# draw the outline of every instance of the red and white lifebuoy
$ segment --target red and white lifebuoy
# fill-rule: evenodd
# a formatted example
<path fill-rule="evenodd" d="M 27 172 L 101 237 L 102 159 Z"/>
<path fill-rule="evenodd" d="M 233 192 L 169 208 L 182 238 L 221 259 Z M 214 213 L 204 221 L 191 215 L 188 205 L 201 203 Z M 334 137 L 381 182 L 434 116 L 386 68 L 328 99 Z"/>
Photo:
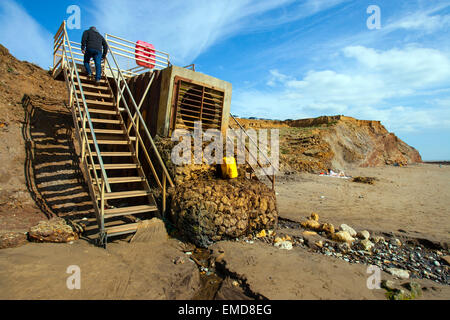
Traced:
<path fill-rule="evenodd" d="M 135 51 L 136 55 L 136 61 L 137 65 L 151 69 L 155 68 L 156 59 L 155 54 L 155 49 L 153 45 L 146 42 L 140 40 L 136 42 L 136 47 Z"/>

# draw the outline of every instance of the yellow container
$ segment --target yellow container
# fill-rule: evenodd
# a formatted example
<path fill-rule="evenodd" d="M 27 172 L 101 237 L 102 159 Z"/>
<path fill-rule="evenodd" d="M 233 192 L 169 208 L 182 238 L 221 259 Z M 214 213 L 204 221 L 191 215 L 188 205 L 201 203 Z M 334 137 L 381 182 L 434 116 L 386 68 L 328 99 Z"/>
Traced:
<path fill-rule="evenodd" d="M 224 157 L 223 160 L 223 164 L 221 164 L 221 169 L 223 178 L 228 178 L 233 179 L 238 177 L 238 173 L 237 168 L 236 161 L 234 157 Z"/>

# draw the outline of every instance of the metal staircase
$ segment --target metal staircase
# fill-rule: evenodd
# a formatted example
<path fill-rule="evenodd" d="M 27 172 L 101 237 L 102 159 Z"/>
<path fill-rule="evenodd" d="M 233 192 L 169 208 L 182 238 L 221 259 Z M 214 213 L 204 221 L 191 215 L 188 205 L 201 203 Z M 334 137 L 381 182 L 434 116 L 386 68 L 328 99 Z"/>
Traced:
<path fill-rule="evenodd" d="M 167 181 L 170 186 L 174 185 L 155 145 L 140 111 L 141 104 L 138 106 L 127 84 L 127 78 L 136 74 L 137 70 L 121 70 L 115 56 L 116 52 L 111 48 L 103 66 L 103 74 L 100 84 L 96 84 L 87 75 L 82 66 L 82 56 L 80 44 L 69 40 L 65 22 L 64 21 L 55 36 L 53 77 L 64 75 L 69 95 L 69 105 L 72 111 L 76 137 L 80 151 L 80 163 L 92 200 L 96 216 L 96 223 L 98 230 L 98 245 L 105 246 L 109 237 L 131 233 L 137 230 L 139 220 L 144 216 L 162 216 L 165 211 Z M 161 192 L 163 205 L 159 209 L 144 168 L 144 163 L 151 173 L 152 181 Z M 143 68 L 139 72 L 149 72 Z"/>

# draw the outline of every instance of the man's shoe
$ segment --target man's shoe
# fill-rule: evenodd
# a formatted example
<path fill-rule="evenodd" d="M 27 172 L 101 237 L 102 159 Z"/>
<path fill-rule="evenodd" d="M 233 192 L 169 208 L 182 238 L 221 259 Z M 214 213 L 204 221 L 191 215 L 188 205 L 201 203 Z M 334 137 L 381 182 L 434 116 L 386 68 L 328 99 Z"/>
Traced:
<path fill-rule="evenodd" d="M 100 80 L 95 80 L 95 85 L 98 85 L 96 86 L 100 85 Z"/>

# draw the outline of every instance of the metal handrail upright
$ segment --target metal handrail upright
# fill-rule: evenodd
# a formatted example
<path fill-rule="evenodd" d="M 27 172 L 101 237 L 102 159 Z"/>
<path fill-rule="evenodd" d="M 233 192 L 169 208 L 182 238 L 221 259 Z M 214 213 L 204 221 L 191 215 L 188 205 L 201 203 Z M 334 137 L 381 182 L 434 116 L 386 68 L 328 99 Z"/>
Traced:
<path fill-rule="evenodd" d="M 249 141 L 253 143 L 256 147 L 258 151 L 258 153 L 263 155 L 267 161 L 269 165 L 273 167 L 272 163 L 271 162 L 267 157 L 260 149 L 258 145 L 246 131 L 233 115 L 230 112 L 230 116 L 245 134 L 249 139 Z M 270 176 L 265 169 L 259 162 L 255 156 L 249 151 L 247 147 L 246 148 L 249 153 L 256 161 L 258 165 L 264 172 L 272 184 L 272 189 L 274 189 L 275 181 L 275 173 L 272 173 L 271 178 L 270 177 Z"/>
<path fill-rule="evenodd" d="M 149 140 L 154 151 L 166 177 L 169 181 L 170 184 L 173 188 L 174 184 L 164 163 L 154 142 L 143 118 L 133 96 L 124 76 L 112 51 L 110 51 L 109 54 L 112 58 L 118 70 L 117 77 L 118 79 L 114 78 L 115 81 L 118 88 L 119 88 L 122 81 L 124 86 L 124 88 L 127 92 L 135 109 L 135 116 L 137 115 L 146 135 Z M 123 90 L 118 90 L 120 95 L 119 100 L 122 100 L 124 102 L 125 108 L 131 120 L 134 118 L 125 99 Z M 109 68 L 112 69 L 111 65 L 108 58 L 105 58 Z M 137 131 L 136 125 L 133 120 L 131 123 Z"/>

